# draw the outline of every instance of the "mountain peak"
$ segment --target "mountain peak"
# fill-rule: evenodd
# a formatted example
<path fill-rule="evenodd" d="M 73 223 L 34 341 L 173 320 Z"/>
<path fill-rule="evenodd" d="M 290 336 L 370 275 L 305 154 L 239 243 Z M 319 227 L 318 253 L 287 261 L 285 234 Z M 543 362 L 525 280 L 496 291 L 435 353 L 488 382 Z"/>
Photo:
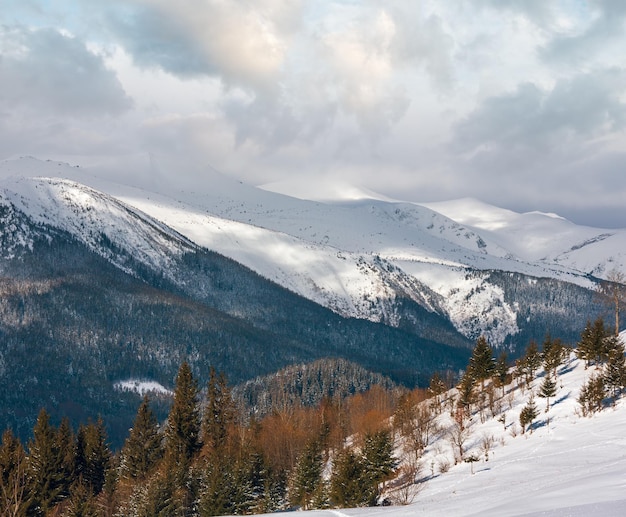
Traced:
<path fill-rule="evenodd" d="M 326 203 L 367 200 L 377 200 L 391 202 L 396 201 L 388 197 L 370 190 L 369 189 L 327 176 L 323 176 L 312 185 L 310 180 L 305 180 L 298 178 L 291 178 L 261 185 L 258 187 L 264 190 L 282 194 L 304 200 L 325 202 Z"/>

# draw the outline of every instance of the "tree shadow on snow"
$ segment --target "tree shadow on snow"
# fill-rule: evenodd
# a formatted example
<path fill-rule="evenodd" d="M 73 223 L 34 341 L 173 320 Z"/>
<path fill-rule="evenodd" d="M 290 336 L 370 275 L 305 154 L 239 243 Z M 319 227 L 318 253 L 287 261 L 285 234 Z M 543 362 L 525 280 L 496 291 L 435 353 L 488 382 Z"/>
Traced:
<path fill-rule="evenodd" d="M 552 402 L 551 406 L 554 406 L 561 403 L 569 398 L 572 392 L 570 390 L 567 394 L 563 395 L 557 399 L 556 399 Z"/>
<path fill-rule="evenodd" d="M 563 375 L 571 372 L 575 369 L 576 365 L 574 363 L 570 363 L 566 365 L 565 365 L 558 370 L 558 374 L 561 375 Z"/>

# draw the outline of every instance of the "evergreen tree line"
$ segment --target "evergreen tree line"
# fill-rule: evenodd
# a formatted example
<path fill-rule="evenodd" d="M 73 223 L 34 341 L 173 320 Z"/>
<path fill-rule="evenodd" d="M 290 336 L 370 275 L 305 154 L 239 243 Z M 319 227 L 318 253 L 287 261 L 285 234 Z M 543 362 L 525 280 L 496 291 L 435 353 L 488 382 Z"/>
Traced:
<path fill-rule="evenodd" d="M 378 504 L 387 482 L 395 495 L 418 482 L 421 456 L 432 440 L 443 436 L 436 423 L 438 414 L 448 409 L 454 425 L 444 433 L 455 451 L 455 461 L 478 462 L 476 455 L 467 456 L 468 429 L 477 414 L 482 421 L 501 415 L 506 388 L 515 382 L 518 390 L 530 392 L 528 401 L 518 416 L 522 433 L 531 430 L 540 413 L 535 397 L 544 398 L 546 414 L 558 395 L 558 376 L 572 350 L 547 334 L 541 346 L 532 341 L 512 369 L 504 352 L 496 358 L 485 337 L 479 337 L 460 381 L 451 374 L 432 376 L 428 389 L 392 390 L 377 386 L 348 398 L 325 398 L 313 408 L 298 404 L 280 405 L 263 418 L 255 419 L 237 403 L 224 376 L 211 369 L 206 388 L 201 390 L 188 363 L 180 365 L 173 400 L 167 419 L 161 426 L 145 396 L 121 451 L 113 454 L 108 445 L 103 421 L 90 422 L 74 432 L 66 419 L 55 428 L 45 410 L 41 411 L 26 448 L 10 430 L 4 433 L 0 447 L 0 515 L 42 516 L 47 515 L 74 516 L 193 516 L 260 513 L 296 508 L 352 507 Z M 594 372 L 579 394 L 582 414 L 593 413 L 621 396 L 626 385 L 625 345 L 598 320 L 585 326 L 575 353 Z M 399 445 L 404 450 L 402 467 L 394 454 Z M 489 443 L 481 445 L 488 457 Z"/>
<path fill-rule="evenodd" d="M 395 405 L 395 392 L 378 386 L 346 399 L 326 399 L 316 407 L 279 408 L 261 420 L 250 419 L 236 404 L 225 377 L 212 369 L 205 390 L 200 389 L 187 362 L 179 368 L 172 405 L 166 421 L 160 426 L 148 397 L 144 397 L 123 447 L 116 454 L 109 449 L 103 421 L 81 425 L 75 433 L 66 418 L 58 427 L 51 424 L 48 412 L 41 410 L 30 441 L 24 446 L 10 429 L 4 433 L 0 447 L 0 515 L 31 516 L 199 516 L 261 513 L 292 508 L 315 508 L 370 505 L 378 503 L 381 485 L 395 470 L 393 435 L 387 424 Z M 350 448 L 345 446 L 347 436 L 357 437 Z"/>
<path fill-rule="evenodd" d="M 477 412 L 483 422 L 488 409 L 495 416 L 494 408 L 498 400 L 494 392 L 501 387 L 503 398 L 505 386 L 514 380 L 522 392 L 534 382 L 538 371 L 543 370 L 541 383 L 536 388 L 529 391 L 528 401 L 520 413 L 519 421 L 522 433 L 529 429 L 540 413 L 535 396 L 546 400 L 545 413 L 550 411 L 550 400 L 554 401 L 558 391 L 558 371 L 570 354 L 571 348 L 563 344 L 560 339 L 553 339 L 548 333 L 540 349 L 536 341 L 531 341 L 522 356 L 515 361 L 514 368 L 510 369 L 504 351 L 495 359 L 491 348 L 483 336 L 478 339 L 469 361 L 468 366 L 457 387 L 455 417 L 461 430 L 465 422 Z M 599 317 L 594 322 L 588 321 L 576 345 L 576 356 L 585 363 L 585 368 L 593 367 L 594 371 L 587 382 L 581 389 L 578 400 L 583 416 L 600 410 L 609 403 L 613 403 L 623 394 L 626 387 L 626 354 L 624 345 L 616 333 L 605 326 L 603 319 Z"/>

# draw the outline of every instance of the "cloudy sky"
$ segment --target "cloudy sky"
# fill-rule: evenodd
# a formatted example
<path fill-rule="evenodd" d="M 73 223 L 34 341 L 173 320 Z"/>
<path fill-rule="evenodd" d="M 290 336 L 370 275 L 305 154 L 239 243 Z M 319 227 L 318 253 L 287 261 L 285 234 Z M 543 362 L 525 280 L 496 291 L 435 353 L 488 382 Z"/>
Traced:
<path fill-rule="evenodd" d="M 175 0 L 0 0 L 0 159 L 24 155 L 65 160 L 80 165 L 98 164 L 127 177 L 158 175 L 200 179 L 210 168 L 253 184 L 312 185 L 357 185 L 396 198 L 427 202 L 469 196 L 519 211 L 539 210 L 558 213 L 582 224 L 626 228 L 626 3 L 622 0 Z"/>

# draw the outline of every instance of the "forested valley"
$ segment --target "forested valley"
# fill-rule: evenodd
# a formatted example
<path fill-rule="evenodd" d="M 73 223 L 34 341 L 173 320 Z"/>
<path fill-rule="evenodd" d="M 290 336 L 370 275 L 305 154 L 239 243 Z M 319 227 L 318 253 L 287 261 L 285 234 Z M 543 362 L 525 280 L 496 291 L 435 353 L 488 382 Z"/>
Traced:
<path fill-rule="evenodd" d="M 46 410 L 41 409 L 29 443 L 23 444 L 9 428 L 4 432 L 0 446 L 1 515 L 118 516 L 192 516 L 266 513 L 280 510 L 363 506 L 379 504 L 407 504 L 427 477 L 421 459 L 427 448 L 444 441 L 453 453 L 454 463 L 480 461 L 468 444 L 469 429 L 477 422 L 496 419 L 502 422 L 516 392 L 528 399 L 510 433 L 531 432 L 540 412 L 534 396 L 545 399 L 547 413 L 558 392 L 558 379 L 575 357 L 595 372 L 577 396 L 581 417 L 600 411 L 621 396 L 626 385 L 626 367 L 623 342 L 598 319 L 588 322 L 574 350 L 547 334 L 541 346 L 531 341 L 524 355 L 510 364 L 504 352 L 496 356 L 484 337 L 478 339 L 461 378 L 450 373 L 434 373 L 428 388 L 409 390 L 384 382 L 372 384 L 366 391 L 357 392 L 360 381 L 342 391 L 326 383 L 320 400 L 306 396 L 308 406 L 294 396 L 294 388 L 302 394 L 321 391 L 301 388 L 321 373 L 350 369 L 350 365 L 324 362 L 288 369 L 274 379 L 272 410 L 255 413 L 248 398 L 234 394 L 225 377 L 212 368 L 205 386 L 193 374 L 189 364 L 184 361 L 178 371 L 172 404 L 165 422 L 156 418 L 149 395 L 143 398 L 122 448 L 113 452 L 108 443 L 105 423 L 101 418 L 73 429 L 66 418 L 55 426 Z M 485 436 L 480 450 L 488 457 L 493 443 Z M 443 460 L 429 468 L 444 473 L 451 465 Z"/>

